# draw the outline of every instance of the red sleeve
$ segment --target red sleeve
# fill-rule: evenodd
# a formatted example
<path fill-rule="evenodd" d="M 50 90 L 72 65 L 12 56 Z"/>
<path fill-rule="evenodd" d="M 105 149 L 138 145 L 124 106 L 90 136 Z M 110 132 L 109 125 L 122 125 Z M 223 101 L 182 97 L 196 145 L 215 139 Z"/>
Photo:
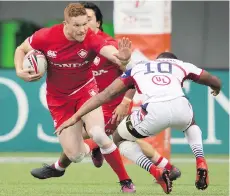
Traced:
<path fill-rule="evenodd" d="M 202 70 L 199 74 L 199 75 L 193 73 L 189 73 L 184 79 L 185 81 L 185 79 L 189 79 L 194 81 L 198 81 L 200 77 L 204 70 L 202 68 Z"/>
<path fill-rule="evenodd" d="M 96 52 L 98 55 L 100 51 L 103 46 L 110 45 L 114 45 L 115 43 L 109 39 L 109 40 L 106 38 L 100 35 L 98 35 L 93 32 L 89 29 L 88 36 L 86 37 L 87 41 L 88 45 L 89 43 L 89 48 Z"/>
<path fill-rule="evenodd" d="M 45 38 L 47 30 L 47 28 L 43 28 L 37 31 L 32 35 L 28 38 L 28 40 L 32 48 L 36 50 L 43 50 L 43 48 L 45 44 Z"/>
<path fill-rule="evenodd" d="M 113 45 L 114 47 L 118 49 L 118 42 L 113 38 L 109 36 L 106 37 L 106 41 L 107 41 L 109 45 Z"/>

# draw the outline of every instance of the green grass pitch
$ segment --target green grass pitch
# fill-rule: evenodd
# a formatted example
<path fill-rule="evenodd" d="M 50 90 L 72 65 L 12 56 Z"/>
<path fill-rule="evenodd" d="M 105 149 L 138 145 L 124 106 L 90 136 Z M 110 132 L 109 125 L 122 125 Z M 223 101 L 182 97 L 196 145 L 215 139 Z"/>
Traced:
<path fill-rule="evenodd" d="M 122 195 L 118 181 L 116 176 L 107 164 L 104 164 L 102 168 L 98 169 L 93 166 L 92 163 L 74 164 L 68 169 L 63 177 L 54 179 L 40 180 L 33 178 L 30 174 L 30 169 L 41 166 L 41 163 L 1 163 L 0 166 L 1 170 L 0 177 L 0 196 L 105 196 L 115 196 Z M 203 191 L 197 190 L 194 185 L 195 177 L 195 163 L 176 163 L 175 165 L 181 169 L 182 173 L 182 177 L 173 183 L 173 192 L 169 195 L 178 196 L 225 196 L 229 195 L 229 167 L 228 163 L 210 163 L 209 166 L 210 184 L 207 190 Z M 165 195 L 160 186 L 153 182 L 151 175 L 142 169 L 135 165 L 127 165 L 126 167 L 136 186 L 137 192 L 134 196 L 156 196 Z"/>

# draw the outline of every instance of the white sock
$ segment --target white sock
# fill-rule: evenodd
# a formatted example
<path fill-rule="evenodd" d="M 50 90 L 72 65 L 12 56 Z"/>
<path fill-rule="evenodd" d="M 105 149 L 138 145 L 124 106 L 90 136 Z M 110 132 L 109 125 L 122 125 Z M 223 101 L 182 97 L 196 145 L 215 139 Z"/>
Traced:
<path fill-rule="evenodd" d="M 149 172 L 151 167 L 153 164 L 143 153 L 141 149 L 137 143 L 129 141 L 123 141 L 119 146 L 119 150 L 121 154 L 127 158 L 132 161 L 139 166 Z"/>
<path fill-rule="evenodd" d="M 86 152 L 85 152 L 87 156 L 90 152 L 90 148 L 88 144 L 86 143 L 84 143 L 86 150 Z"/>
<path fill-rule="evenodd" d="M 184 132 L 185 134 L 185 136 L 196 158 L 200 157 L 204 157 L 203 147 L 202 140 L 202 133 L 200 129 L 197 125 L 193 125 L 191 126 Z"/>
<path fill-rule="evenodd" d="M 154 162 L 154 165 L 161 168 L 165 168 L 169 161 L 165 158 L 161 156 L 155 164 Z"/>
<path fill-rule="evenodd" d="M 117 149 L 117 147 L 113 142 L 112 145 L 109 147 L 105 149 L 106 148 L 101 149 L 103 148 L 100 148 L 101 153 L 104 154 L 110 154 Z"/>
<path fill-rule="evenodd" d="M 64 171 L 66 169 L 60 166 L 60 162 L 61 161 L 57 160 L 54 165 L 55 169 L 59 170 L 60 171 Z"/>

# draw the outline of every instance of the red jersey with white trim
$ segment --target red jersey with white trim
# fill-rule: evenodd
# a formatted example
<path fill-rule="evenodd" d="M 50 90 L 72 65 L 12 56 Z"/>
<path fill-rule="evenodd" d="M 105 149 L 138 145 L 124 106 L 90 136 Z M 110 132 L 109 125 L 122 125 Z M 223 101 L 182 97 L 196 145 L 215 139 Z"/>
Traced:
<path fill-rule="evenodd" d="M 95 78 L 100 92 L 104 90 L 107 87 L 118 77 L 122 74 L 122 72 L 117 65 L 111 62 L 107 59 L 104 57 L 100 55 L 97 55 L 92 64 L 92 71 Z M 108 103 L 104 104 L 103 105 L 103 111 L 106 110 L 114 110 L 116 106 L 120 104 L 124 96 L 124 94 L 121 94 L 116 98 Z M 107 40 L 111 42 L 114 42 L 114 46 L 118 44 L 117 43 L 113 38 L 101 31 L 98 31 L 97 35 L 99 35 L 103 37 Z"/>
<path fill-rule="evenodd" d="M 48 62 L 47 75 L 47 93 L 57 96 L 68 95 L 72 93 L 85 84 L 89 80 L 94 77 L 91 70 L 90 66 L 97 54 L 104 45 L 108 45 L 107 41 L 102 37 L 96 34 L 89 29 L 85 38 L 83 42 L 73 41 L 69 41 L 65 36 L 63 30 L 63 24 L 59 24 L 49 28 L 43 28 L 34 33 L 28 40 L 32 48 L 43 52 L 46 57 Z"/>
<path fill-rule="evenodd" d="M 185 96 L 182 89 L 183 81 L 187 79 L 190 79 L 194 81 L 198 80 L 203 70 L 190 63 L 184 62 L 179 60 L 171 59 L 158 59 L 153 61 L 141 61 L 134 65 L 133 68 L 127 71 L 121 76 L 121 80 L 123 81 L 125 85 L 130 86 L 130 87 L 134 85 L 139 93 L 145 95 L 144 103 L 153 102 L 158 102 L 170 100 L 174 99 L 178 97 Z"/>

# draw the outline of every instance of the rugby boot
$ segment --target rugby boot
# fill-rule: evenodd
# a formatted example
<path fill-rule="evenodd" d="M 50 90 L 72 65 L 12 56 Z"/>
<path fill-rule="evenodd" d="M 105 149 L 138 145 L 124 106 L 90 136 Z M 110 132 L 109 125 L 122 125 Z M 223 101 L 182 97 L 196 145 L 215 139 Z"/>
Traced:
<path fill-rule="evenodd" d="M 198 159 L 197 157 L 197 163 L 196 167 L 197 169 L 195 185 L 197 189 L 204 190 L 208 187 L 209 183 L 208 168 L 207 164 L 204 158 L 203 157 L 199 157 Z"/>
<path fill-rule="evenodd" d="M 41 179 L 45 179 L 55 177 L 60 177 L 64 175 L 65 171 L 64 169 L 64 171 L 60 171 L 54 168 L 52 165 L 44 164 L 43 167 L 38 168 L 34 169 L 31 171 L 31 175 L 35 177 L 36 178 Z"/>
<path fill-rule="evenodd" d="M 169 177 L 169 171 L 165 169 L 161 168 L 157 168 L 156 170 L 157 170 L 154 176 L 156 180 L 156 184 L 157 182 L 162 188 L 165 193 L 168 194 L 172 191 L 172 182 Z M 153 175 L 152 172 L 151 174 Z"/>
<path fill-rule="evenodd" d="M 103 156 L 100 150 L 100 148 L 96 148 L 92 150 L 91 158 L 92 158 L 93 163 L 95 167 L 100 168 L 103 164 L 104 157 Z"/>
<path fill-rule="evenodd" d="M 127 179 L 127 180 L 120 181 L 121 189 L 122 192 L 125 193 L 135 193 L 136 191 L 135 187 L 131 179 Z"/>
<path fill-rule="evenodd" d="M 169 179 L 172 181 L 177 180 L 175 179 L 180 178 L 181 174 L 181 171 L 173 165 L 172 166 L 172 167 L 169 171 Z"/>

